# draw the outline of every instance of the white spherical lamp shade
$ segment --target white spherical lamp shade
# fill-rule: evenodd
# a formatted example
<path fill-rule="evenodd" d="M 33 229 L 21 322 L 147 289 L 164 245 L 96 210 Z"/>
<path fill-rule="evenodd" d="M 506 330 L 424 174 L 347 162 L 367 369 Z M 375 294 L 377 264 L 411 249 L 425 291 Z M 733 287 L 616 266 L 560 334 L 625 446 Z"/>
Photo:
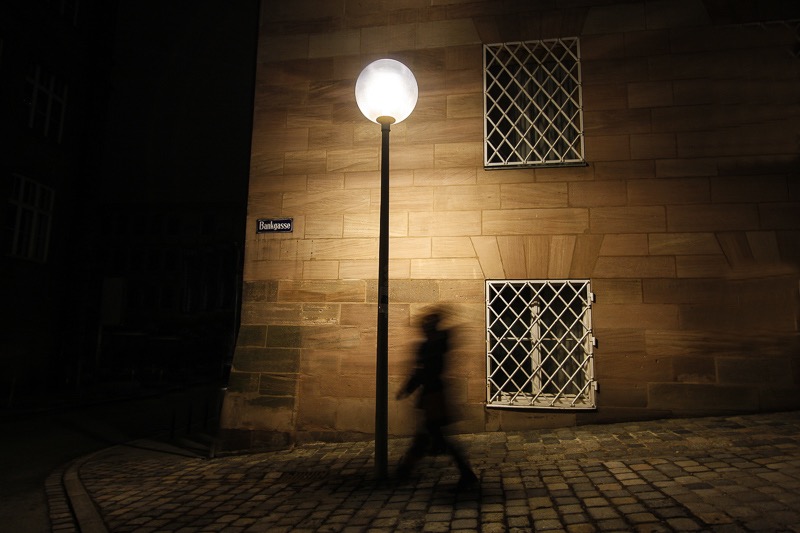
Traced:
<path fill-rule="evenodd" d="M 380 59 L 368 65 L 361 73 L 356 81 L 355 92 L 356 101 L 361 111 L 367 119 L 377 123 L 399 123 L 410 115 L 416 104 L 418 96 L 418 88 L 416 80 L 410 69 L 400 62 L 390 59 Z"/>

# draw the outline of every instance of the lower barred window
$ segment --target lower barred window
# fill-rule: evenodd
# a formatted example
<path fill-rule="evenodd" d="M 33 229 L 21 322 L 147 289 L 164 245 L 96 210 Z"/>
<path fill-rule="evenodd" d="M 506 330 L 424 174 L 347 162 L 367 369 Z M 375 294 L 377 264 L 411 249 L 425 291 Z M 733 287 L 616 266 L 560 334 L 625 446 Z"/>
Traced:
<path fill-rule="evenodd" d="M 591 306 L 593 299 L 589 280 L 520 280 L 508 281 L 486 280 L 487 395 L 487 406 L 494 407 L 576 409 L 595 409 L 595 382 L 593 372 L 593 350 L 594 342 L 591 325 Z"/>

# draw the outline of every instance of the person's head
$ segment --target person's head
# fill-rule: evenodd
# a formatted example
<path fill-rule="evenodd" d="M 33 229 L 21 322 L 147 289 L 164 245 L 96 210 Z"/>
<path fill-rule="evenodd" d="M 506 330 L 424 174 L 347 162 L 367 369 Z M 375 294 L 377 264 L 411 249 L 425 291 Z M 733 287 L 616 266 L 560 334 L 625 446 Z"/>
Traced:
<path fill-rule="evenodd" d="M 437 331 L 441 318 L 438 313 L 432 312 L 434 313 L 429 313 L 422 318 L 421 322 L 421 326 L 426 335 L 429 335 Z"/>

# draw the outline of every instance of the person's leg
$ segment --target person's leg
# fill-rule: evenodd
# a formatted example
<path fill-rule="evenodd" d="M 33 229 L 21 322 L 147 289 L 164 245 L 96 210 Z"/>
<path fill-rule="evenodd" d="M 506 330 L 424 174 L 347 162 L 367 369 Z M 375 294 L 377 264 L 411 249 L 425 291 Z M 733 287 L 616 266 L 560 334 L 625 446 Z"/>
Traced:
<path fill-rule="evenodd" d="M 417 432 L 414 437 L 411 445 L 401 460 L 397 472 L 397 477 L 402 480 L 407 478 L 415 465 L 425 454 L 430 442 L 430 438 L 428 434 L 424 432 Z"/>

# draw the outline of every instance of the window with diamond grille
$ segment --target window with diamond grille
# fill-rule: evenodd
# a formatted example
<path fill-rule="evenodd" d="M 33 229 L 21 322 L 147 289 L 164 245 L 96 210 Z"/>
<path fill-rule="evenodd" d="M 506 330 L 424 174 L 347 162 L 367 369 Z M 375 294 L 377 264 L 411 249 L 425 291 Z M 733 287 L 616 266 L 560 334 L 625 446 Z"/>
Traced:
<path fill-rule="evenodd" d="M 577 38 L 484 45 L 484 163 L 487 168 L 570 165 L 584 164 L 582 105 L 579 42 Z"/>
<path fill-rule="evenodd" d="M 488 280 L 486 284 L 487 386 L 487 404 L 491 407 L 582 409 L 595 408 L 595 382 L 593 378 L 593 339 L 591 325 L 591 308 L 592 296 L 589 280 L 543 281 L 498 281 Z"/>

